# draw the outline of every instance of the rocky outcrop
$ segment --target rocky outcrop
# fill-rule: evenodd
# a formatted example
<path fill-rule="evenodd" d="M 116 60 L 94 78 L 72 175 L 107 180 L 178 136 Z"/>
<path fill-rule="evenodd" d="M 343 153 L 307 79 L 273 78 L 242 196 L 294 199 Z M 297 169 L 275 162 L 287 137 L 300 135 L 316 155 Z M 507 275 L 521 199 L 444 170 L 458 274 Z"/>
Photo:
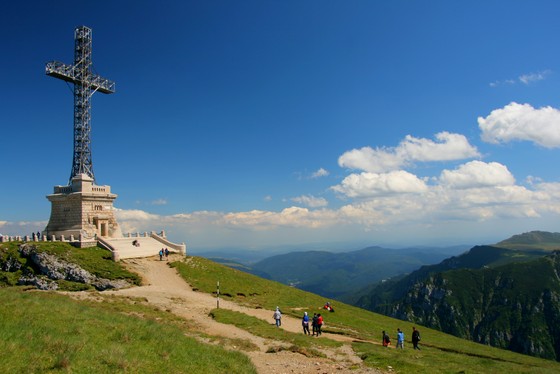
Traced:
<path fill-rule="evenodd" d="M 98 290 L 117 289 L 129 287 L 130 285 L 126 280 L 111 280 L 95 276 L 79 266 L 61 259 L 56 256 L 43 252 L 37 251 L 37 248 L 31 244 L 23 244 L 18 248 L 21 256 L 29 259 L 38 271 L 40 275 L 32 275 L 28 274 L 23 276 L 19 279 L 18 284 L 23 285 L 32 285 L 42 290 L 51 290 L 59 288 L 56 281 L 63 280 L 91 285 Z"/>

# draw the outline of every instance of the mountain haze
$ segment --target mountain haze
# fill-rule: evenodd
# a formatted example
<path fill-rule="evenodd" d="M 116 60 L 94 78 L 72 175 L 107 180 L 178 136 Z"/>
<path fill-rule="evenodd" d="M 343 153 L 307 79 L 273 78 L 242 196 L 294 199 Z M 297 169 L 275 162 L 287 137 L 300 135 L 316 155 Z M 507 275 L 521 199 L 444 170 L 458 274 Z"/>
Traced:
<path fill-rule="evenodd" d="M 416 248 L 390 249 L 374 246 L 355 251 L 335 253 L 324 251 L 311 251 L 295 252 L 269 257 L 254 264 L 248 269 L 239 269 L 273 280 L 330 298 L 348 301 L 356 291 L 369 285 L 400 274 L 412 271 L 423 265 L 436 263 L 449 255 L 449 251 L 455 253 L 465 250 L 465 247 L 436 248 Z"/>

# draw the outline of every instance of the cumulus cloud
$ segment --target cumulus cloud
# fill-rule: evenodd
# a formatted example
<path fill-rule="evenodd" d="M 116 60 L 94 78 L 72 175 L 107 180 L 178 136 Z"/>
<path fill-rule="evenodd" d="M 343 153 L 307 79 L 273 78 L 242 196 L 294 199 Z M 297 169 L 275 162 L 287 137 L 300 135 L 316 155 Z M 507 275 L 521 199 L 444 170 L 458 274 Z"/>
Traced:
<path fill-rule="evenodd" d="M 354 149 L 346 152 L 340 156 L 338 162 L 339 166 L 353 169 L 362 170 L 373 173 L 378 173 L 397 169 L 401 167 L 405 160 L 395 153 L 394 149 L 379 148 L 373 149 L 370 147 L 364 147 L 360 149 Z"/>
<path fill-rule="evenodd" d="M 445 132 L 440 132 L 434 136 L 437 141 L 433 141 L 429 139 L 421 138 L 417 138 L 407 135 L 398 147 L 397 152 L 401 154 L 403 158 L 412 161 L 447 161 L 478 157 L 480 156 L 476 148 L 470 144 L 464 135 Z"/>
<path fill-rule="evenodd" d="M 509 186 L 515 184 L 515 179 L 506 166 L 496 162 L 487 163 L 475 160 L 462 165 L 454 170 L 443 170 L 439 178 L 440 184 L 453 188 L 461 189 L 494 186 Z"/>
<path fill-rule="evenodd" d="M 126 210 L 115 208 L 114 211 L 117 220 L 138 221 L 156 220 L 159 219 L 159 215 L 149 213 L 142 210 L 137 209 L 131 210 Z"/>
<path fill-rule="evenodd" d="M 502 108 L 493 110 L 487 117 L 479 117 L 478 120 L 479 127 L 482 132 L 481 137 L 483 141 L 494 144 L 505 143 L 518 140 L 521 141 L 530 141 L 546 148 L 555 148 L 560 147 L 560 111 L 549 106 L 537 109 L 528 104 L 520 104 L 513 102 Z"/>
<path fill-rule="evenodd" d="M 327 176 L 330 174 L 326 169 L 322 168 L 319 169 L 313 173 L 312 172 L 311 178 L 313 179 L 322 177 Z"/>
<path fill-rule="evenodd" d="M 315 197 L 311 195 L 302 195 L 302 196 L 291 198 L 292 201 L 312 208 L 323 207 L 328 205 L 327 199 Z"/>
<path fill-rule="evenodd" d="M 405 138 L 397 147 L 391 148 L 377 148 L 365 147 L 348 151 L 339 157 L 338 163 L 342 167 L 361 170 L 372 173 L 382 173 L 397 170 L 408 164 L 418 162 L 444 161 L 457 160 L 468 158 L 479 157 L 480 155 L 476 147 L 470 144 L 464 135 L 445 132 L 441 132 L 435 135 L 436 141 L 424 138 L 418 138 L 408 135 Z"/>
<path fill-rule="evenodd" d="M 363 172 L 359 174 L 352 174 L 346 177 L 339 185 L 331 187 L 331 189 L 348 197 L 353 198 L 360 198 L 405 193 L 420 193 L 426 191 L 427 187 L 425 182 L 413 174 L 402 170 L 379 174 L 375 173 Z"/>

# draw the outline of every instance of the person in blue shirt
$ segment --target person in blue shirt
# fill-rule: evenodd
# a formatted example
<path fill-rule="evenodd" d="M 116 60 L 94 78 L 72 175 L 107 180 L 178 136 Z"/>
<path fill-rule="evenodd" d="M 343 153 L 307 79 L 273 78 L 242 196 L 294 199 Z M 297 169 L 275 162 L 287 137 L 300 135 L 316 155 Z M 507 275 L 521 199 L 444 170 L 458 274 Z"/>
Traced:
<path fill-rule="evenodd" d="M 397 330 L 397 343 L 396 348 L 399 348 L 404 349 L 404 334 L 399 327 Z"/>
<path fill-rule="evenodd" d="M 303 330 L 304 334 L 309 335 L 310 335 L 309 324 L 309 317 L 307 312 L 304 312 L 304 317 L 303 315 L 302 322 Z"/>

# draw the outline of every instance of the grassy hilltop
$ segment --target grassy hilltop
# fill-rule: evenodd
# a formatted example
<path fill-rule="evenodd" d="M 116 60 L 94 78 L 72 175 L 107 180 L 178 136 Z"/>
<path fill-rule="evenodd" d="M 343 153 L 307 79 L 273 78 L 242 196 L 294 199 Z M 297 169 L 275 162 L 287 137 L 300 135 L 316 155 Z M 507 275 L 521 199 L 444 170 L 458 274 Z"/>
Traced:
<path fill-rule="evenodd" d="M 76 300 L 67 294 L 51 291 L 39 291 L 20 286 L 13 286 L 17 271 L 37 272 L 25 259 L 18 258 L 13 244 L 0 244 L 0 272 L 1 328 L 0 372 L 147 373 L 171 372 L 176 373 L 255 373 L 255 369 L 244 350 L 250 350 L 237 342 L 235 351 L 228 343 L 211 344 L 212 338 L 204 335 L 188 320 L 182 319 L 165 310 L 156 309 L 145 300 L 103 295 L 94 290 L 86 291 L 90 298 Z M 421 326 L 423 351 L 413 351 L 409 341 L 412 324 L 333 301 L 336 313 L 325 313 L 326 325 L 325 331 L 353 338 L 352 348 L 363 358 L 364 365 L 385 370 L 390 366 L 398 373 L 415 372 L 435 373 L 470 372 L 552 373 L 560 371 L 559 363 L 518 354 L 467 341 Z M 267 280 L 197 257 L 189 257 L 184 260 L 172 263 L 187 283 L 200 292 L 213 293 L 219 280 L 221 297 L 254 308 L 272 309 L 279 304 L 284 314 L 299 318 L 304 310 L 313 313 L 327 301 L 322 297 Z M 266 339 L 290 344 L 293 351 L 308 355 L 321 356 L 324 347 L 334 347 L 343 343 L 323 337 L 317 339 L 275 328 L 269 323 L 248 315 L 223 309 L 215 309 L 211 314 L 217 321 L 234 324 Z M 78 262 L 91 273 L 115 266 L 119 268 L 104 273 L 104 277 L 134 277 L 118 264 L 111 264 L 101 251 L 93 256 L 87 250 L 49 247 L 47 250 Z M 406 332 L 408 346 L 403 352 L 379 346 L 381 330 L 394 332 L 398 326 Z M 7 259 L 23 264 L 15 271 L 4 271 Z"/>

